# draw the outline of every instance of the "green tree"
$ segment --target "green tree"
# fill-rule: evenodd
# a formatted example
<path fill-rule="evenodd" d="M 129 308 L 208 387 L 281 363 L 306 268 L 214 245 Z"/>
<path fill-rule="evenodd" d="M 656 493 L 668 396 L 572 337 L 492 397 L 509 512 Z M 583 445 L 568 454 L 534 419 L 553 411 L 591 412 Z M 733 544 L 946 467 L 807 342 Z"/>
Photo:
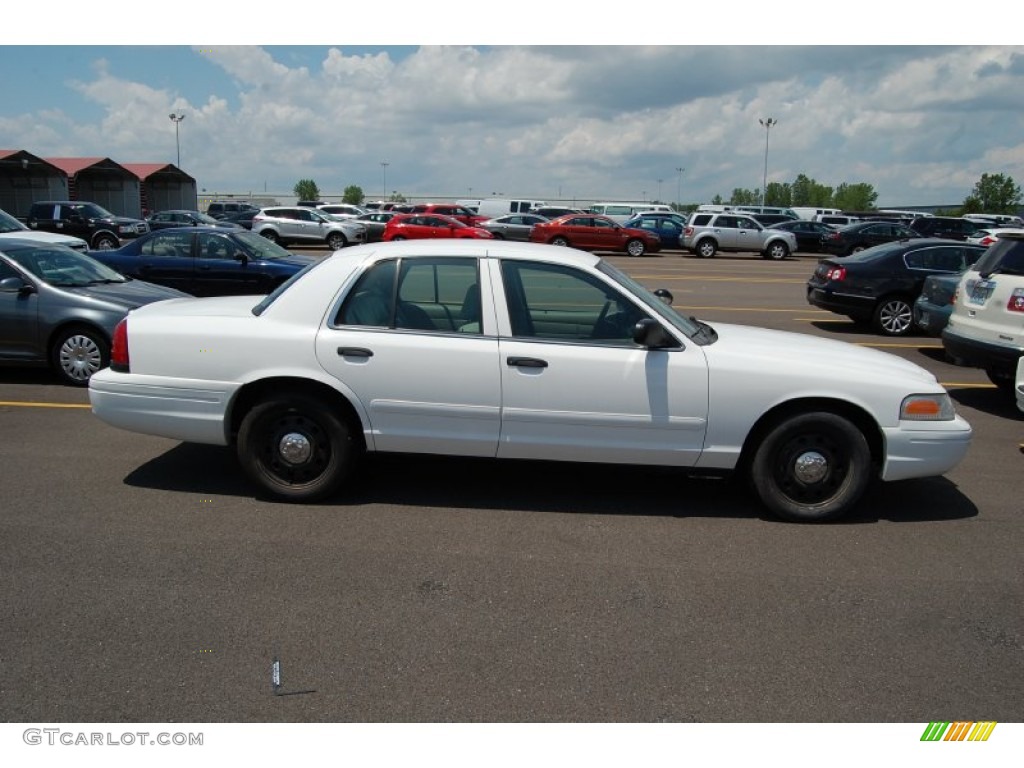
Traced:
<path fill-rule="evenodd" d="M 764 205 L 773 206 L 788 207 L 791 205 L 792 195 L 791 185 L 787 183 L 772 182 L 767 185 L 765 197 Z"/>
<path fill-rule="evenodd" d="M 294 186 L 293 191 L 299 200 L 306 201 L 316 201 L 320 199 L 320 192 L 318 187 L 314 180 L 310 179 L 301 179 Z"/>
<path fill-rule="evenodd" d="M 754 205 L 758 203 L 760 199 L 759 193 L 752 190 L 740 188 L 735 188 L 732 192 L 729 202 L 732 205 Z"/>
<path fill-rule="evenodd" d="M 963 213 L 990 213 L 1011 214 L 1015 213 L 1021 205 L 1022 197 L 1021 188 L 1015 183 L 1011 177 L 1001 174 L 991 174 L 985 173 L 975 185 L 970 195 L 963 202 Z"/>
<path fill-rule="evenodd" d="M 345 188 L 342 201 L 343 203 L 355 205 L 362 205 L 364 198 L 364 194 L 362 188 L 356 185 L 350 185 Z"/>
<path fill-rule="evenodd" d="M 720 205 L 724 204 L 724 200 L 720 194 L 716 194 L 711 200 L 711 204 Z"/>
<path fill-rule="evenodd" d="M 390 202 L 404 203 L 408 200 L 400 193 L 394 190 L 388 199 Z"/>
<path fill-rule="evenodd" d="M 832 199 L 832 204 L 839 209 L 853 211 L 864 211 L 874 209 L 877 198 L 877 193 L 871 184 L 865 183 L 848 184 L 844 182 L 837 187 Z"/>
<path fill-rule="evenodd" d="M 802 207 L 833 207 L 833 188 L 823 185 L 803 174 L 799 174 L 791 186 L 791 205 Z"/>

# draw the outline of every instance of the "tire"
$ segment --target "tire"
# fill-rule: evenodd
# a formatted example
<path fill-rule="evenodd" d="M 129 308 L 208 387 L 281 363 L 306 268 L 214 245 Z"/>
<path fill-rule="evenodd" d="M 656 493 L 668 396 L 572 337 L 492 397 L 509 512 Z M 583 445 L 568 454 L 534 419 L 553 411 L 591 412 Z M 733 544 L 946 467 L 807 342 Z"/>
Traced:
<path fill-rule="evenodd" d="M 347 239 L 343 233 L 337 232 L 332 232 L 327 236 L 326 241 L 329 248 L 333 251 L 340 250 L 348 245 Z"/>
<path fill-rule="evenodd" d="M 274 230 L 270 229 L 263 229 L 259 234 L 268 240 L 273 243 L 280 243 L 280 239 L 278 235 Z"/>
<path fill-rule="evenodd" d="M 985 372 L 990 382 L 996 386 L 999 391 L 1012 396 L 1015 388 L 1014 374 L 1007 371 L 1000 371 L 993 369 L 986 369 Z"/>
<path fill-rule="evenodd" d="M 93 374 L 109 365 L 110 346 L 105 336 L 95 329 L 82 326 L 64 329 L 55 339 L 51 349 L 51 367 L 64 384 L 83 387 L 88 385 L 89 380 Z"/>
<path fill-rule="evenodd" d="M 866 246 L 862 245 L 857 245 L 850 248 L 849 254 L 855 254 L 860 252 L 866 250 Z"/>
<path fill-rule="evenodd" d="M 568 247 L 569 243 L 567 239 L 561 236 L 557 236 L 550 241 L 551 245 L 562 247 Z"/>
<path fill-rule="evenodd" d="M 785 259 L 789 254 L 789 248 L 784 242 L 774 242 L 769 244 L 764 253 L 766 259 L 777 260 Z"/>
<path fill-rule="evenodd" d="M 631 239 L 626 244 L 626 252 L 631 257 L 640 257 L 644 255 L 646 251 L 645 243 L 641 240 L 637 239 Z"/>
<path fill-rule="evenodd" d="M 96 250 L 110 250 L 118 248 L 120 244 L 117 238 L 113 235 L 109 233 L 101 233 L 94 237 L 92 247 Z"/>
<path fill-rule="evenodd" d="M 876 306 L 873 317 L 873 325 L 877 331 L 887 336 L 905 336 L 910 334 L 914 331 L 913 318 L 913 310 L 912 303 L 907 299 L 901 296 L 893 296 L 882 299 Z"/>
<path fill-rule="evenodd" d="M 338 490 L 350 473 L 355 459 L 356 450 L 349 426 L 332 409 L 316 398 L 298 393 L 274 397 L 254 407 L 243 419 L 237 441 L 238 458 L 246 474 L 262 489 L 278 499 L 294 502 L 309 502 L 324 498 Z M 287 458 L 284 450 L 286 438 L 290 438 L 288 446 L 293 453 L 292 458 Z"/>
<path fill-rule="evenodd" d="M 393 242 L 403 241 L 406 240 L 406 237 L 401 235 L 397 235 L 391 238 L 392 243 Z"/>
<path fill-rule="evenodd" d="M 504 240 L 506 239 L 504 234 L 497 232 L 493 232 L 492 234 L 494 239 L 500 240 Z"/>
<path fill-rule="evenodd" d="M 699 241 L 696 246 L 695 251 L 701 258 L 713 258 L 718 248 L 715 241 L 709 238 L 706 238 Z"/>
<path fill-rule="evenodd" d="M 820 522 L 837 519 L 850 511 L 865 491 L 870 480 L 870 452 L 864 434 L 845 418 L 829 412 L 811 412 L 788 418 L 775 426 L 758 445 L 750 466 L 750 479 L 762 502 L 779 517 L 794 522 Z"/>

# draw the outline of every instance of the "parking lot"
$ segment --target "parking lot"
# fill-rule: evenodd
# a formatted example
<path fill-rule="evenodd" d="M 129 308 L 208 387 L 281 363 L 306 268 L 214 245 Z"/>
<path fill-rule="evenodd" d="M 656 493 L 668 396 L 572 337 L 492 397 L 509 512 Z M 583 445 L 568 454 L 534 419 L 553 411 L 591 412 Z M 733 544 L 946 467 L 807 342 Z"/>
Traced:
<path fill-rule="evenodd" d="M 607 257 L 646 285 L 671 289 L 677 306 L 707 322 L 747 324 L 835 338 L 883 349 L 933 370 L 975 430 L 967 459 L 945 477 L 874 485 L 856 514 L 835 525 L 783 524 L 762 510 L 739 481 L 685 478 L 672 471 L 440 458 L 370 457 L 351 493 L 324 505 L 288 505 L 257 500 L 229 450 L 125 433 L 92 418 L 86 391 L 62 386 L 43 370 L 0 369 L 1 559 L 4 582 L 0 628 L 0 720 L 29 722 L 444 721 L 893 722 L 1024 719 L 1024 630 L 1021 556 L 1024 533 L 1019 485 L 1024 418 L 982 371 L 947 364 L 938 338 L 887 339 L 806 303 L 804 286 L 817 261 L 808 255 L 771 262 L 743 253 L 703 260 L 670 251 L 646 258 Z M 269 671 L 279 658 L 282 688 L 274 696 Z"/>

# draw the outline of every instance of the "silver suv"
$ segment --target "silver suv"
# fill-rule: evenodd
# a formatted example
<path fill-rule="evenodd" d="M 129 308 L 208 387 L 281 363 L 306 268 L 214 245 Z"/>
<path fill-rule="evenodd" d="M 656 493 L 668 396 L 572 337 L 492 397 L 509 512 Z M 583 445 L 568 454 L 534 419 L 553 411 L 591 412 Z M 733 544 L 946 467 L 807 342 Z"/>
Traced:
<path fill-rule="evenodd" d="M 359 244 L 366 241 L 366 226 L 347 219 L 337 219 L 329 215 L 308 207 L 266 207 L 253 217 L 252 231 L 280 244 L 294 243 L 325 243 L 333 250 L 338 250 L 350 244 Z"/>
<path fill-rule="evenodd" d="M 704 258 L 711 258 L 719 251 L 759 251 L 764 259 L 780 260 L 797 250 L 796 235 L 783 230 L 765 229 L 753 218 L 734 212 L 712 212 L 694 213 L 690 218 L 680 238 L 680 244 L 684 250 L 689 250 Z"/>

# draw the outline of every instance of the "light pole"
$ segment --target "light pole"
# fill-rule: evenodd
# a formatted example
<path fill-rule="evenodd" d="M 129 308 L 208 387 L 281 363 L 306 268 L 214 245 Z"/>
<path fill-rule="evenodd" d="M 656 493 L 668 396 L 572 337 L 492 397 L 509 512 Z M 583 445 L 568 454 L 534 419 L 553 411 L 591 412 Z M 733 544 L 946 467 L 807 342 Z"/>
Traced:
<path fill-rule="evenodd" d="M 657 179 L 658 187 L 658 196 L 655 202 L 662 203 L 662 185 L 663 179 Z"/>
<path fill-rule="evenodd" d="M 767 176 L 768 152 L 768 143 L 771 127 L 779 122 L 773 118 L 770 117 L 766 119 L 759 118 L 759 122 L 766 130 L 766 141 L 765 148 L 764 169 L 763 184 L 762 188 L 761 205 L 764 205 L 766 196 Z"/>
<path fill-rule="evenodd" d="M 677 210 L 681 212 L 681 190 L 682 176 L 685 169 L 684 167 L 676 167 L 675 169 L 678 175 L 677 188 Z"/>
<path fill-rule="evenodd" d="M 382 168 L 382 179 L 383 197 L 387 199 L 387 195 L 386 188 L 387 190 L 386 177 L 386 168 L 390 163 L 386 161 L 382 160 L 380 164 Z"/>
<path fill-rule="evenodd" d="M 177 167 L 181 168 L 180 157 L 180 143 L 179 126 L 180 122 L 184 120 L 186 116 L 185 114 L 176 114 L 172 112 L 169 116 L 169 119 L 174 122 L 176 138 L 177 162 Z"/>

